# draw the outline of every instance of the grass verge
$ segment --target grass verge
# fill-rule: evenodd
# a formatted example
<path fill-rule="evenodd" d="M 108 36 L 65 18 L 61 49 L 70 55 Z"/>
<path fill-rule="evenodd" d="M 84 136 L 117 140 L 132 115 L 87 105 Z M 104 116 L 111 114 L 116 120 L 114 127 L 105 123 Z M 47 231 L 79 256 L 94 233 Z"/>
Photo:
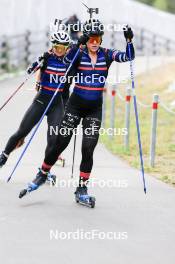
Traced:
<path fill-rule="evenodd" d="M 159 105 L 158 114 L 157 139 L 155 168 L 150 167 L 149 161 L 151 126 L 151 108 L 145 108 L 138 106 L 143 150 L 144 157 L 145 171 L 153 175 L 164 182 L 175 184 L 175 115 L 167 112 Z M 175 64 L 170 64 L 163 67 L 162 66 L 151 71 L 151 73 L 143 74 L 136 78 L 136 90 L 137 98 L 142 102 L 148 104 L 152 104 L 152 97 L 154 93 L 157 93 L 162 101 L 169 107 L 173 100 L 175 103 L 175 90 L 168 90 L 169 85 L 175 80 Z M 114 136 L 112 139 L 106 135 L 100 137 L 101 141 L 108 149 L 128 162 L 132 167 L 140 168 L 139 152 L 138 150 L 137 135 L 133 105 L 133 101 L 131 101 L 131 113 L 130 136 L 130 146 L 129 150 L 124 150 L 124 136 L 120 135 Z M 116 97 L 116 110 L 115 127 L 120 129 L 125 127 L 125 104 Z M 106 127 L 110 127 L 110 95 L 107 99 L 106 123 Z M 125 97 L 125 89 L 120 85 L 120 91 Z"/>

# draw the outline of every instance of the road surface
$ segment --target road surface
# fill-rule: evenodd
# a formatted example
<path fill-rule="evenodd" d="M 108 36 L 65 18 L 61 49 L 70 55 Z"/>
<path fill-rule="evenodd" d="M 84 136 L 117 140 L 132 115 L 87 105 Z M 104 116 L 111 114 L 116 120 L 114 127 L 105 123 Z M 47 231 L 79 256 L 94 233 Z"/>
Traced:
<path fill-rule="evenodd" d="M 0 259 L 2 264 L 46 264 L 50 263 L 55 264 L 59 263 L 66 264 L 74 263 L 93 264 L 155 264 L 174 263 L 175 255 L 174 247 L 175 241 L 175 189 L 147 175 L 148 192 L 146 196 L 143 191 L 140 172 L 130 167 L 124 162 L 106 150 L 100 143 L 95 151 L 94 164 L 92 175 L 94 186 L 90 187 L 89 192 L 95 195 L 97 200 L 95 209 L 88 208 L 75 203 L 73 194 L 75 181 L 78 177 L 79 165 L 81 156 L 80 149 L 80 137 L 77 145 L 75 167 L 75 177 L 73 181 L 70 180 L 72 157 L 73 141 L 63 155 L 66 159 L 66 167 L 55 166 L 53 170 L 58 179 L 58 186 L 53 188 L 47 184 L 38 190 L 20 200 L 18 196 L 20 190 L 30 181 L 34 178 L 38 168 L 41 164 L 46 143 L 46 122 L 45 120 L 24 157 L 12 180 L 7 185 L 6 181 L 21 152 L 22 148 L 12 153 L 6 166 L 0 170 Z M 8 138 L 16 129 L 25 111 L 30 104 L 35 92 L 31 90 L 32 85 L 30 81 L 23 91 L 19 92 L 16 96 L 0 114 L 0 149 L 2 150 Z M 21 77 L 0 82 L 0 105 L 21 81 Z"/>

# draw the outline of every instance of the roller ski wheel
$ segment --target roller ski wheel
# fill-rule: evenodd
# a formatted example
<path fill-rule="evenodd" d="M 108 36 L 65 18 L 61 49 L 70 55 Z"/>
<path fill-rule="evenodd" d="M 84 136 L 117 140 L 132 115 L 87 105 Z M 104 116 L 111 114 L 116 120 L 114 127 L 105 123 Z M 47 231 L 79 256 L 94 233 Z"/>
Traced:
<path fill-rule="evenodd" d="M 95 203 L 96 201 L 95 197 L 88 195 L 87 191 L 87 187 L 85 186 L 81 187 L 77 187 L 76 191 L 75 192 L 75 199 L 76 203 L 77 203 L 93 208 L 95 207 Z"/>
<path fill-rule="evenodd" d="M 56 183 L 56 175 L 54 175 L 49 172 L 47 176 L 47 182 L 50 183 L 54 186 Z"/>
<path fill-rule="evenodd" d="M 38 189 L 39 186 L 35 184 L 32 182 L 33 183 L 29 183 L 27 188 L 22 190 L 19 195 L 19 197 L 20 199 L 27 194 L 28 194 L 33 191 L 37 189 Z"/>
<path fill-rule="evenodd" d="M 0 156 L 0 168 L 4 166 L 7 161 L 7 157 L 5 156 L 3 152 L 2 153 Z"/>
<path fill-rule="evenodd" d="M 20 199 L 28 193 L 27 189 L 24 189 L 20 192 L 19 197 Z"/>
<path fill-rule="evenodd" d="M 65 167 L 65 159 L 62 159 L 62 167 Z"/>
<path fill-rule="evenodd" d="M 46 182 L 48 174 L 44 174 L 41 170 L 40 168 L 39 171 L 37 174 L 35 179 L 30 183 L 29 183 L 27 188 L 22 190 L 19 195 L 19 197 L 20 199 L 27 194 L 38 189 L 38 188 Z"/>
<path fill-rule="evenodd" d="M 64 167 L 65 167 L 65 159 L 60 156 L 59 156 L 57 160 L 59 162 L 61 162 L 61 166 Z"/>

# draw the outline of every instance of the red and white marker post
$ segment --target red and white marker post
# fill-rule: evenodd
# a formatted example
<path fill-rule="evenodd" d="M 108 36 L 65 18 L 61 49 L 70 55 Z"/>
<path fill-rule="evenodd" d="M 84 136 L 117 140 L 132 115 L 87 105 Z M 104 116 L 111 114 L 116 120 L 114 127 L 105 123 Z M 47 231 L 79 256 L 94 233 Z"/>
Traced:
<path fill-rule="evenodd" d="M 113 86 L 112 84 L 111 91 L 111 106 L 110 121 L 110 128 L 111 128 L 113 132 L 110 136 L 112 137 L 114 136 L 115 120 L 115 106 L 116 90 L 116 84 L 114 84 Z"/>
<path fill-rule="evenodd" d="M 131 101 L 131 88 L 127 88 L 125 100 L 125 121 L 126 135 L 124 137 L 124 144 L 125 150 L 128 150 L 129 148 L 129 141 L 130 125 L 130 111 L 131 103 L 130 105 Z"/>
<path fill-rule="evenodd" d="M 155 163 L 155 159 L 156 145 L 157 126 L 157 116 L 158 112 L 159 96 L 156 94 L 153 95 L 152 112 L 152 118 L 151 135 L 150 152 L 150 166 L 153 167 L 154 167 Z"/>

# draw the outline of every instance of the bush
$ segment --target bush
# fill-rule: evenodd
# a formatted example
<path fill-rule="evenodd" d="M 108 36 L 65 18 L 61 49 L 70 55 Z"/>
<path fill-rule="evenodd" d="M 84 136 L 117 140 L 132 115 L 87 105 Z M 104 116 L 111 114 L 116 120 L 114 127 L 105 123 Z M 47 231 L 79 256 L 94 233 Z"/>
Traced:
<path fill-rule="evenodd" d="M 160 9 L 164 11 L 171 12 L 171 13 L 175 13 L 175 1 L 169 0 L 136 0 L 145 4 L 147 4 Z"/>

